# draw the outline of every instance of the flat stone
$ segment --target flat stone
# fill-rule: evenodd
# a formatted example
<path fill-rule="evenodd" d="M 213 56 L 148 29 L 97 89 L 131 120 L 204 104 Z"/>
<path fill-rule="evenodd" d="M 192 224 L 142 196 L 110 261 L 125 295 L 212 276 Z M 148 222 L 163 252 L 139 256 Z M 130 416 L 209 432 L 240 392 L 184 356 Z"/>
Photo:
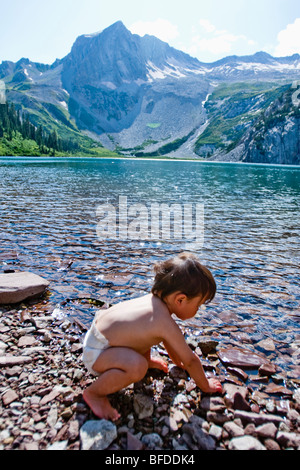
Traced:
<path fill-rule="evenodd" d="M 33 358 L 32 358 L 28 356 L 11 356 L 7 355 L 9 356 L 4 356 L 0 357 L 0 367 L 12 367 L 16 365 L 20 365 L 27 364 L 33 361 Z"/>
<path fill-rule="evenodd" d="M 245 373 L 242 369 L 234 367 L 227 367 L 227 371 L 241 379 L 245 382 L 246 382 L 248 378 L 248 374 Z"/>
<path fill-rule="evenodd" d="M 293 395 L 293 392 L 290 390 L 283 386 L 277 385 L 273 383 L 271 383 L 266 387 L 264 391 L 269 394 L 289 395 Z"/>
<path fill-rule="evenodd" d="M 43 397 L 40 403 L 41 406 L 53 401 L 54 400 L 60 395 L 60 391 L 55 389 L 48 394 Z"/>
<path fill-rule="evenodd" d="M 284 421 L 284 419 L 276 415 L 271 414 L 257 413 L 249 412 L 241 410 L 236 410 L 234 413 L 234 418 L 240 418 L 243 422 L 252 423 L 256 425 L 256 426 L 264 424 L 273 422 L 275 424 L 279 424 Z"/>
<path fill-rule="evenodd" d="M 49 285 L 48 281 L 37 275 L 29 272 L 18 272 L 16 273 L 9 273 L 0 275 L 0 304 L 13 304 L 21 302 L 26 299 L 34 297 L 42 294 Z"/>
<path fill-rule="evenodd" d="M 275 351 L 275 345 L 272 339 L 271 338 L 267 338 L 267 339 L 260 341 L 255 345 L 267 351 Z"/>
<path fill-rule="evenodd" d="M 16 392 L 14 390 L 10 389 L 3 395 L 2 400 L 4 405 L 7 406 L 17 400 L 18 400 L 18 396 Z"/>
<path fill-rule="evenodd" d="M 247 349 L 233 348 L 229 348 L 227 349 L 223 349 L 218 352 L 218 356 L 221 362 L 226 366 L 230 366 L 249 369 L 257 369 L 261 366 L 267 362 L 265 357 L 261 356 L 256 353 L 252 351 Z"/>
<path fill-rule="evenodd" d="M 32 336 L 29 336 L 25 335 L 20 338 L 18 342 L 18 347 L 24 347 L 31 346 L 37 342 L 36 338 Z"/>

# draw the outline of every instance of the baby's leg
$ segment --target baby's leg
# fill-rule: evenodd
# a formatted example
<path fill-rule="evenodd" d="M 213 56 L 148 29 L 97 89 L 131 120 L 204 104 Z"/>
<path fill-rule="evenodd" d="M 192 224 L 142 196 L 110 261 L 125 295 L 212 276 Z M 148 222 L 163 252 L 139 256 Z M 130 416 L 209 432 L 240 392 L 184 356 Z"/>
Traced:
<path fill-rule="evenodd" d="M 126 387 L 131 384 L 139 381 L 146 375 L 148 368 L 148 363 L 144 356 L 129 348 L 117 348 L 110 348 L 101 353 L 93 366 L 94 371 L 102 375 L 97 380 L 84 391 L 83 398 L 90 407 L 95 415 L 102 419 L 109 419 L 116 421 L 120 416 L 118 412 L 112 408 L 106 396 L 112 394 Z"/>

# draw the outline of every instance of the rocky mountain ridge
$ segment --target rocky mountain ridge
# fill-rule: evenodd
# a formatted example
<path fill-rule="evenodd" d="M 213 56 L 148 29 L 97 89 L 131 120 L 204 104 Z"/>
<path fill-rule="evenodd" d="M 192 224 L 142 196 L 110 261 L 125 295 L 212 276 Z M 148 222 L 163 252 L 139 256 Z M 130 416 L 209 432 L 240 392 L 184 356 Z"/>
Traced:
<path fill-rule="evenodd" d="M 243 57 L 231 56 L 210 64 L 203 63 L 171 47 L 166 43 L 152 36 L 141 37 L 130 32 L 120 21 L 100 33 L 79 36 L 67 56 L 51 65 L 38 64 L 24 58 L 16 63 L 7 61 L 0 63 L 0 79 L 5 82 L 8 99 L 30 114 L 33 124 L 42 124 L 63 133 L 76 132 L 84 133 L 111 150 L 116 150 L 126 155 L 165 156 L 251 161 L 261 160 L 249 139 L 252 134 L 250 130 L 263 113 L 273 97 L 278 100 L 278 93 L 283 95 L 298 78 L 300 69 L 300 55 L 283 58 L 275 58 L 263 52 Z M 216 123 L 216 111 L 210 107 L 217 92 L 227 87 L 228 96 L 222 98 L 225 104 L 230 103 L 230 114 L 219 115 Z M 293 134 L 293 157 L 284 159 L 285 163 L 298 162 L 300 158 L 294 154 L 299 144 L 297 134 L 298 117 L 295 113 Z M 274 149 L 274 141 L 271 161 L 276 160 L 282 152 L 279 141 L 278 155 Z M 212 128 L 219 136 L 215 142 L 209 134 Z M 287 125 L 287 141 L 293 126 Z M 240 146 L 242 137 L 248 145 Z M 291 101 L 290 108 L 293 112 L 296 108 Z M 253 92 L 253 87 L 259 87 L 258 91 Z M 239 86 L 239 92 L 234 91 Z"/>

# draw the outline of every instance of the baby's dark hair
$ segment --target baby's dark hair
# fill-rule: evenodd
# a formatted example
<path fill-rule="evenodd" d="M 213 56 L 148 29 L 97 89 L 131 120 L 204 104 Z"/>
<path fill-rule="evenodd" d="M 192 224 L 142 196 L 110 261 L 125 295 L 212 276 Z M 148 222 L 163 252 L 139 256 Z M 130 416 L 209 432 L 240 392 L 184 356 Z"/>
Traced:
<path fill-rule="evenodd" d="M 215 296 L 216 292 L 216 284 L 212 273 L 200 263 L 195 255 L 188 253 L 182 253 L 176 257 L 162 262 L 157 263 L 154 267 L 155 277 L 152 293 L 155 295 L 159 294 L 162 301 L 167 296 L 178 291 L 186 295 L 188 299 L 190 299 L 201 295 L 206 299 L 206 303 L 211 302 Z"/>

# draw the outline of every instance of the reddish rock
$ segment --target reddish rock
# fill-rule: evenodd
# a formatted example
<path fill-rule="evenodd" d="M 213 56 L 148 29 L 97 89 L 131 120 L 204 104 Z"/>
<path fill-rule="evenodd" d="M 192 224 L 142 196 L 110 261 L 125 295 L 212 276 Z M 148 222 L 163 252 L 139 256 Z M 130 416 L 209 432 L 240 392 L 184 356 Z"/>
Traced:
<path fill-rule="evenodd" d="M 49 393 L 50 394 L 44 396 L 40 402 L 41 407 L 42 406 L 54 400 L 60 395 L 60 392 L 57 390 L 53 390 L 53 391 Z"/>
<path fill-rule="evenodd" d="M 232 348 L 222 349 L 218 352 L 218 356 L 221 362 L 226 366 L 230 366 L 248 369 L 257 369 L 261 366 L 267 362 L 265 357 L 258 354 L 250 350 L 246 349 Z"/>
<path fill-rule="evenodd" d="M 24 347 L 31 346 L 36 343 L 36 340 L 34 336 L 28 336 L 26 335 L 21 337 L 18 342 L 18 347 Z"/>
<path fill-rule="evenodd" d="M 234 413 L 234 419 L 238 418 L 242 420 L 242 422 L 247 423 L 252 423 L 256 426 L 268 423 L 273 423 L 278 425 L 282 422 L 284 422 L 284 419 L 276 415 L 271 414 L 257 413 L 249 412 L 240 410 L 236 410 Z"/>
<path fill-rule="evenodd" d="M 243 380 L 245 382 L 246 382 L 248 378 L 248 374 L 243 371 L 242 369 L 234 367 L 227 367 L 227 371 L 232 374 Z"/>
<path fill-rule="evenodd" d="M 277 385 L 273 383 L 271 383 L 266 387 L 264 391 L 269 394 L 273 394 L 288 395 L 293 395 L 293 392 L 285 387 L 283 386 Z"/>
<path fill-rule="evenodd" d="M 0 274 L 0 304 L 13 304 L 21 302 L 26 299 L 34 297 L 42 294 L 49 285 L 49 282 L 37 275 L 29 272 L 15 272 L 17 273 Z"/>
<path fill-rule="evenodd" d="M 3 405 L 7 406 L 13 402 L 17 400 L 18 400 L 18 396 L 16 392 L 14 390 L 10 389 L 2 396 Z"/>
<path fill-rule="evenodd" d="M 256 428 L 256 432 L 258 437 L 265 438 L 269 438 L 274 439 L 277 433 L 277 427 L 273 424 L 275 423 L 266 423 Z"/>
<path fill-rule="evenodd" d="M 271 376 L 275 374 L 277 369 L 275 364 L 267 363 L 260 366 L 259 370 L 259 374 L 262 376 Z"/>
<path fill-rule="evenodd" d="M 267 450 L 272 451 L 280 451 L 281 449 L 281 448 L 277 442 L 272 439 L 268 438 L 269 439 L 265 439 L 264 444 Z"/>
<path fill-rule="evenodd" d="M 28 356 L 3 356 L 1 357 L 0 358 L 0 367 L 12 367 L 16 365 L 20 365 L 27 364 L 33 362 L 33 358 L 32 358 Z"/>

